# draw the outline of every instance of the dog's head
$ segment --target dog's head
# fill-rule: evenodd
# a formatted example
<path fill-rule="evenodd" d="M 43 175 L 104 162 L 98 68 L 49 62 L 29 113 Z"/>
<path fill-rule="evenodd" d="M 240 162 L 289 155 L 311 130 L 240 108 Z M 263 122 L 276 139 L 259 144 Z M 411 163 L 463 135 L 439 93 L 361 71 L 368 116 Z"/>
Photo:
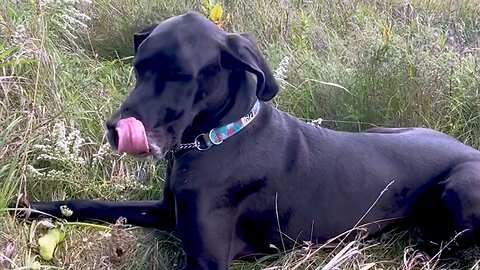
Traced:
<path fill-rule="evenodd" d="M 124 147 L 129 154 L 140 154 L 147 150 L 158 157 L 163 157 L 169 149 L 178 144 L 192 142 L 197 135 L 219 126 L 236 120 L 245 115 L 257 100 L 267 101 L 273 98 L 278 91 L 278 86 L 265 60 L 251 39 L 243 35 L 226 33 L 203 16 L 193 13 L 189 13 L 166 20 L 144 32 L 135 35 L 134 40 L 135 53 L 134 66 L 136 77 L 136 85 L 119 109 L 107 123 L 109 142 L 117 149 L 120 143 L 137 145 Z M 135 119 L 134 123 L 126 121 L 125 119 Z M 128 136 L 129 140 L 123 140 L 122 136 Z M 137 132 L 143 128 L 145 132 Z"/>

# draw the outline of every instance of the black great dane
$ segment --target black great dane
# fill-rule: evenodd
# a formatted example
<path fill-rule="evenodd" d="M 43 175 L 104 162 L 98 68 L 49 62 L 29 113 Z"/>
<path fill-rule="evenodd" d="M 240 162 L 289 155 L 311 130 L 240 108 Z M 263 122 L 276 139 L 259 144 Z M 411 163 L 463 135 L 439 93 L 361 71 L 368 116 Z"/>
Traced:
<path fill-rule="evenodd" d="M 190 13 L 165 20 L 148 31 L 134 35 L 135 53 L 134 64 L 137 80 L 136 85 L 119 109 L 107 123 L 109 141 L 115 149 L 137 156 L 151 155 L 168 160 L 163 199 L 156 201 L 113 202 L 90 200 L 31 203 L 32 208 L 71 220 L 97 219 L 112 222 L 123 216 L 131 224 L 173 231 L 181 240 L 187 257 L 185 269 L 229 269 L 232 259 L 250 254 L 272 253 L 271 244 L 281 249 L 292 247 L 295 242 L 311 241 L 320 243 L 350 230 L 357 225 L 363 225 L 370 234 L 378 233 L 404 217 L 434 222 L 452 236 L 461 231 L 466 239 L 474 238 L 480 223 L 480 152 L 442 133 L 422 128 L 376 128 L 360 133 L 338 132 L 303 122 L 267 103 L 277 94 L 279 88 L 265 60 L 254 42 L 245 35 L 226 33 L 201 15 Z"/>

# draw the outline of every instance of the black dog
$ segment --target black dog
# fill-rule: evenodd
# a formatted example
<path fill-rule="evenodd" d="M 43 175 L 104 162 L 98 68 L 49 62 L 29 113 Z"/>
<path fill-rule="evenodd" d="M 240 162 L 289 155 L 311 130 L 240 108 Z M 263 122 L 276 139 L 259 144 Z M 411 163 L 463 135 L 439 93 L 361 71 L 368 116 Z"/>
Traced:
<path fill-rule="evenodd" d="M 376 233 L 395 223 L 400 218 L 410 216 L 417 208 L 418 217 L 438 218 L 453 233 L 465 230 L 465 238 L 473 238 L 480 221 L 480 152 L 444 134 L 429 129 L 415 128 L 388 129 L 376 128 L 363 133 L 338 132 L 305 123 L 267 104 L 278 92 L 278 87 L 267 64 L 253 41 L 246 36 L 226 33 L 201 15 L 191 13 L 166 20 L 149 31 L 135 35 L 135 67 L 137 83 L 132 92 L 107 124 L 111 145 L 122 151 L 141 156 L 148 154 L 169 159 L 163 199 L 159 201 L 117 202 L 82 200 L 31 204 L 32 208 L 69 219 L 97 219 L 111 222 L 123 215 L 129 223 L 175 232 L 182 241 L 187 257 L 186 269 L 228 269 L 233 258 L 246 255 L 271 252 L 271 244 L 281 249 L 291 247 L 295 241 L 323 242 L 363 223 L 369 233 Z"/>

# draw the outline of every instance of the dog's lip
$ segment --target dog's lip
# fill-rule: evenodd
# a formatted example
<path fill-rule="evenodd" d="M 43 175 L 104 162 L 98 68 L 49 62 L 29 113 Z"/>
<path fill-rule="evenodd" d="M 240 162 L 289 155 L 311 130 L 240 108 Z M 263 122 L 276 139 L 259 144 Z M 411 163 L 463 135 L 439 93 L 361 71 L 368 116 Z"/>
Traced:
<path fill-rule="evenodd" d="M 147 142 L 148 142 L 149 149 L 148 153 L 145 153 L 144 156 L 154 155 L 155 157 L 164 158 L 167 154 L 172 148 L 173 147 L 165 147 L 168 145 L 164 142 L 162 142 L 157 140 L 157 136 L 155 134 L 159 131 L 153 130 L 149 130 L 151 131 L 146 131 Z"/>
<path fill-rule="evenodd" d="M 129 155 L 136 158 L 144 158 L 149 156 L 152 155 L 152 152 L 150 151 L 146 152 L 137 154 L 127 154 Z"/>

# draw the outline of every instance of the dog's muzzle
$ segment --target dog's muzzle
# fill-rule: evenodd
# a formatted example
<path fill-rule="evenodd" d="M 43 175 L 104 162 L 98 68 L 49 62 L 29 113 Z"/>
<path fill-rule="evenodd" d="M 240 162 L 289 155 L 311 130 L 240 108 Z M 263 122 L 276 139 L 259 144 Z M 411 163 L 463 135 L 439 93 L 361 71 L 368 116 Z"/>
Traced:
<path fill-rule="evenodd" d="M 115 121 L 111 121 L 107 122 L 107 131 L 108 129 L 107 137 L 110 144 L 114 149 L 121 153 L 125 153 L 137 157 L 144 157 L 149 155 L 153 155 L 158 158 L 164 158 L 169 151 L 170 150 L 167 145 L 169 140 L 167 134 L 162 128 L 154 131 L 146 131 L 142 122 L 133 117 L 129 117 Z"/>

